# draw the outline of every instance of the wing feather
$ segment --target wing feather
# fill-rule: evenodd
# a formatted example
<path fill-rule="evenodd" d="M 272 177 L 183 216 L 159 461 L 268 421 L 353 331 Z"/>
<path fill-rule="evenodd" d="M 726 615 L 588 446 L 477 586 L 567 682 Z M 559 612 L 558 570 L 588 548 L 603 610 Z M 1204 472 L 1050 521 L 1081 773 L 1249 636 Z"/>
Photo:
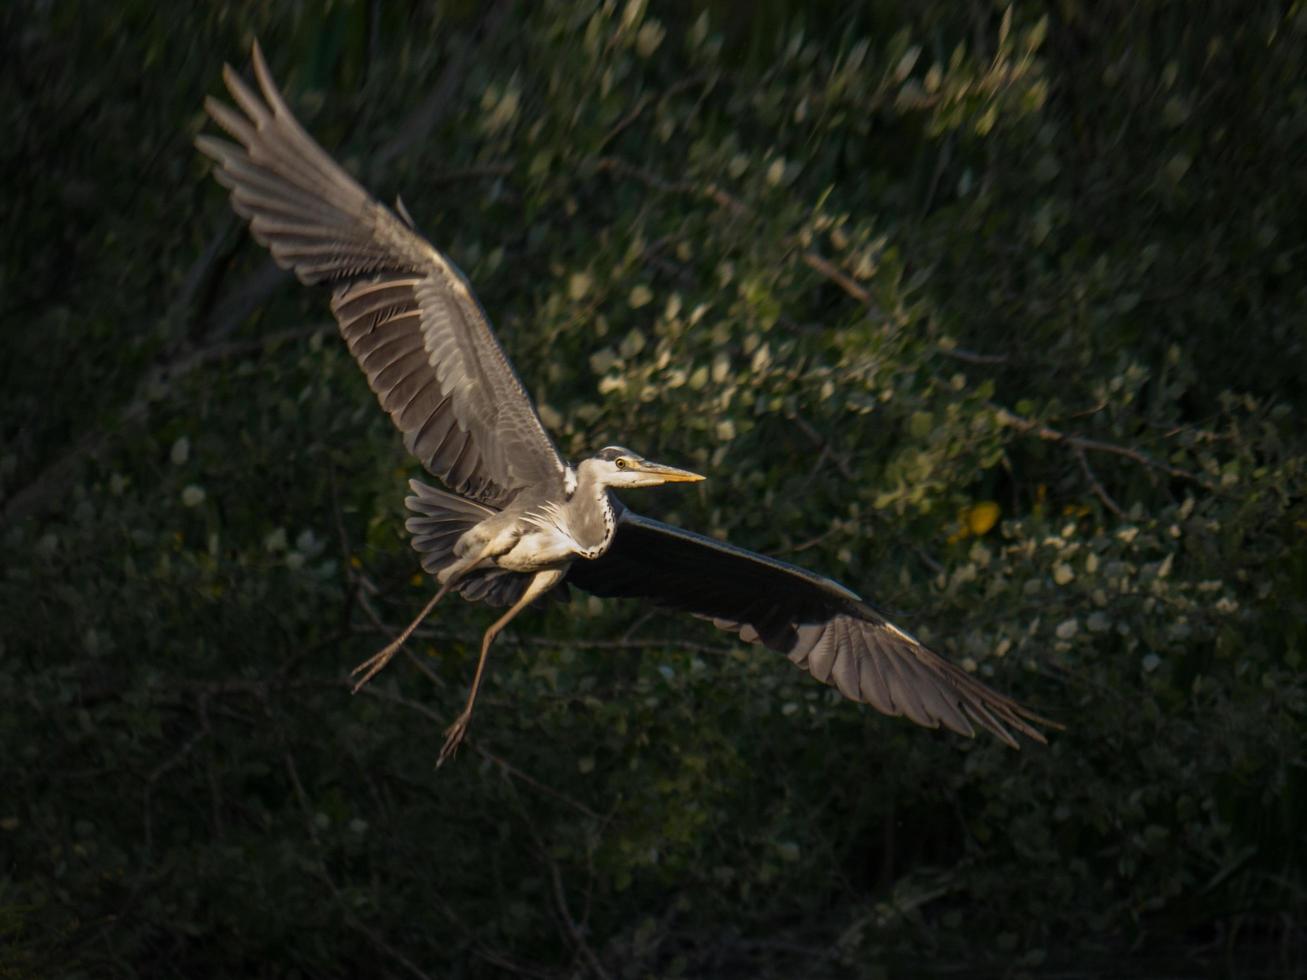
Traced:
<path fill-rule="evenodd" d="M 904 715 L 921 726 L 946 728 L 970 737 L 981 727 L 1015 748 L 1014 731 L 1042 743 L 1046 739 L 1034 725 L 1056 725 L 980 682 L 891 623 L 880 612 L 840 584 L 800 568 L 647 518 L 622 508 L 612 545 L 601 558 L 573 563 L 566 581 L 598 596 L 643 598 L 712 620 L 717 627 L 736 631 L 744 642 L 760 642 L 783 653 L 822 682 L 836 687 L 845 698 L 869 704 L 886 715 Z"/>
<path fill-rule="evenodd" d="M 235 108 L 211 98 L 204 103 L 210 116 L 235 142 L 204 135 L 197 138 L 196 146 L 216 162 L 215 176 L 230 192 L 234 211 L 249 221 L 252 235 L 270 250 L 275 260 L 308 284 L 325 284 L 333 288 L 332 309 L 346 342 L 377 397 L 422 465 L 453 491 L 501 508 L 528 486 L 563 486 L 565 467 L 463 274 L 400 216 L 374 199 L 313 140 L 289 111 L 256 44 L 252 51 L 257 93 L 228 65 L 223 76 Z"/>
<path fill-rule="evenodd" d="M 816 647 L 809 653 L 806 666 L 814 678 L 824 683 L 830 679 L 831 671 L 841 648 L 847 645 L 848 639 L 844 634 L 844 624 L 842 620 L 836 620 L 832 625 L 832 642 Z"/>
<path fill-rule="evenodd" d="M 829 679 L 830 683 L 834 684 L 844 697 L 851 700 L 858 700 L 860 689 L 858 661 L 851 639 L 836 647 L 836 656 L 833 662 Z M 849 630 L 850 635 L 857 631 Z"/>
<path fill-rule="evenodd" d="M 881 658 L 877 656 L 867 638 L 860 632 L 855 632 L 855 655 L 859 665 L 859 698 L 855 699 L 870 704 L 880 712 L 892 716 L 899 714 L 889 693 L 889 687 L 882 669 Z"/>

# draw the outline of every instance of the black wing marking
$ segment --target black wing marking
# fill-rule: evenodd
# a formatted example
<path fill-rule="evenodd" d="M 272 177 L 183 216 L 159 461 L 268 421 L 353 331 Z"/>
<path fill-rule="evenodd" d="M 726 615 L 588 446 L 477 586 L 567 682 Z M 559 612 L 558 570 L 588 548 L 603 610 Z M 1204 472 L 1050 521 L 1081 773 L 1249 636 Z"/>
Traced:
<path fill-rule="evenodd" d="M 1030 723 L 1054 724 L 988 687 L 926 647 L 840 584 L 795 566 L 623 510 L 611 548 L 597 560 L 574 562 L 565 581 L 599 596 L 645 598 L 661 605 L 711 619 L 718 627 L 735 631 L 747 642 L 759 642 L 782 653 L 851 700 L 867 703 L 887 715 L 903 715 L 925 727 L 943 726 L 970 737 L 979 726 L 1016 748 L 1013 730 L 1042 743 L 1045 737 Z"/>
<path fill-rule="evenodd" d="M 295 119 L 277 89 L 256 42 L 252 57 L 261 98 L 227 65 L 223 78 L 240 111 L 208 98 L 206 111 L 237 143 L 200 135 L 196 147 L 216 161 L 215 177 L 230 190 L 234 210 L 249 221 L 253 235 L 305 283 L 333 286 L 332 308 L 345 339 L 379 401 L 401 432 L 410 451 L 453 491 L 502 507 L 523 487 L 564 483 L 564 464 L 539 419 L 529 397 L 494 336 L 486 316 L 461 272 L 402 218 L 378 202 L 324 152 Z"/>

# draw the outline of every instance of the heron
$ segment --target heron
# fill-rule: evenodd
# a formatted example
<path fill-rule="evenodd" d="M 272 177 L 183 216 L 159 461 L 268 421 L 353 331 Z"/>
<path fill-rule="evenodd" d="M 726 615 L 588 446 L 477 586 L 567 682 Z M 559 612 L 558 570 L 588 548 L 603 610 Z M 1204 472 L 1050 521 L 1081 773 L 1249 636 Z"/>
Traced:
<path fill-rule="evenodd" d="M 982 728 L 1016 749 L 1016 734 L 1044 743 L 1039 727 L 1055 724 L 982 683 L 890 621 L 878 607 L 831 578 L 635 513 L 613 491 L 700 481 L 700 474 L 648 459 L 628 448 L 608 445 L 575 465 L 564 460 L 491 328 L 490 321 L 460 268 L 422 235 L 400 198 L 392 209 L 375 199 L 310 136 L 285 103 L 256 40 L 251 53 L 257 92 L 228 64 L 222 74 L 235 107 L 209 96 L 205 111 L 233 141 L 202 134 L 195 141 L 256 240 L 305 284 L 326 286 L 342 337 L 413 456 L 443 487 L 412 479 L 406 527 L 423 569 L 439 583 L 434 597 L 394 640 L 354 670 L 356 692 L 382 669 L 449 591 L 507 610 L 485 630 L 465 706 L 446 731 L 438 766 L 452 757 L 466 734 L 494 638 L 523 611 L 542 597 L 575 587 L 599 597 L 628 597 L 708 619 L 717 627 L 779 652 L 845 697 L 930 728 L 944 727 L 969 738 Z"/>

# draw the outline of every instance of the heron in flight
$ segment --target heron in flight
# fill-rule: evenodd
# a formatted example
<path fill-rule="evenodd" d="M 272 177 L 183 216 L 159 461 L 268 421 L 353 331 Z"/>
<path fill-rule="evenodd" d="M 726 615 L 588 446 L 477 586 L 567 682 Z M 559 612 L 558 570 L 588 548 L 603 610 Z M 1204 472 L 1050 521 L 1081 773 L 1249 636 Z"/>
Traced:
<path fill-rule="evenodd" d="M 574 586 L 601 597 L 632 597 L 708 619 L 745 640 L 779 651 L 848 698 L 911 721 L 972 736 L 978 726 L 1017 748 L 1014 732 L 1044 742 L 1034 723 L 1053 724 L 946 661 L 845 586 L 807 570 L 639 515 L 621 503 L 612 491 L 702 480 L 698 474 L 645 459 L 633 450 L 609 445 L 573 466 L 560 457 L 461 270 L 421 235 L 400 200 L 392 210 L 373 198 L 306 133 L 280 95 L 256 41 L 252 55 L 258 94 L 228 65 L 223 79 L 238 109 L 209 97 L 206 112 L 236 143 L 202 134 L 195 145 L 216 162 L 215 176 L 230 192 L 232 205 L 276 261 L 306 283 L 331 287 L 331 307 L 346 343 L 411 452 L 444 489 L 413 480 L 406 525 L 424 568 L 440 586 L 421 614 L 394 641 L 355 669 L 359 688 L 383 667 L 448 591 L 508 610 L 486 630 L 465 707 L 446 732 L 439 762 L 451 758 L 467 730 L 493 638 L 526 607 L 546 594 Z"/>

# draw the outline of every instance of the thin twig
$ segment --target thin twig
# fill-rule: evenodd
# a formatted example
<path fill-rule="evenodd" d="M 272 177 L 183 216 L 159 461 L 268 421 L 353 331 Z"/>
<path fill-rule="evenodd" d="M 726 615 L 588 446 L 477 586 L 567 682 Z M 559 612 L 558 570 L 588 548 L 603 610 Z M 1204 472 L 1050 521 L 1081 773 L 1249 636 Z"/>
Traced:
<path fill-rule="evenodd" d="M 157 878 L 158 872 L 153 875 L 148 872 L 154 866 L 153 843 L 153 789 L 160 778 L 185 760 L 201 741 L 205 740 L 210 734 L 207 723 L 172 754 L 149 773 L 142 791 L 142 820 L 143 854 L 139 864 L 140 870 L 136 875 L 126 899 L 117 904 L 114 915 L 101 931 L 100 936 L 106 939 L 114 928 L 114 923 L 126 921 L 129 912 L 133 910 L 148 884 Z M 200 695 L 201 713 L 203 713 L 204 695 Z"/>
<path fill-rule="evenodd" d="M 810 250 L 803 252 L 802 257 L 805 264 L 835 284 L 847 294 L 869 308 L 876 308 L 869 291 L 819 253 Z"/>
<path fill-rule="evenodd" d="M 507 786 L 528 833 L 535 845 L 539 858 L 549 871 L 557 916 L 573 946 L 577 955 L 586 963 L 592 973 L 601 980 L 612 980 L 610 975 L 586 940 L 581 930 L 571 915 L 557 862 L 551 857 L 520 797 L 512 783 L 508 781 Z"/>
<path fill-rule="evenodd" d="M 1023 418 L 1000 406 L 991 405 L 1001 423 L 1024 433 L 1030 433 L 1045 441 L 1058 442 L 1087 451 L 1101 452 L 1120 456 L 1131 460 L 1147 468 L 1154 469 L 1174 477 L 1195 482 L 1212 490 L 1216 489 L 1210 481 L 1200 475 L 1159 460 L 1145 452 L 1128 447 L 1062 432 L 1034 420 Z"/>
<path fill-rule="evenodd" d="M 920 216 L 923 221 L 930 212 L 942 178 L 951 160 L 953 145 L 953 138 L 949 137 L 943 144 L 936 160 L 936 165 L 933 171 L 930 183 L 920 209 Z"/>
<path fill-rule="evenodd" d="M 595 162 L 594 167 L 596 173 L 612 173 L 618 176 L 631 177 L 656 190 L 672 193 L 694 193 L 697 187 L 689 181 L 679 182 L 668 181 L 660 176 L 617 157 L 606 156 L 598 158 Z"/>
<path fill-rule="evenodd" d="M 598 821 L 603 821 L 604 817 L 574 798 L 537 780 L 499 756 L 491 752 L 469 738 L 465 742 L 485 759 L 498 767 L 505 773 L 535 789 L 541 793 L 562 802 L 588 817 Z"/>
<path fill-rule="evenodd" d="M 557 975 L 514 961 L 504 953 L 486 946 L 478 936 L 478 931 L 469 926 L 438 890 L 433 896 L 434 902 L 445 916 L 462 935 L 464 941 L 470 948 L 473 954 L 489 963 L 516 975 L 536 978 L 536 980 L 556 980 Z"/>
<path fill-rule="evenodd" d="M 636 122 L 646 109 L 656 101 L 672 97 L 687 89 L 703 83 L 709 77 L 704 73 L 698 73 L 682 79 L 656 93 L 646 93 L 639 98 L 631 109 L 605 135 L 600 141 L 597 150 L 602 150 L 626 129 Z"/>
<path fill-rule="evenodd" d="M 359 583 L 351 563 L 352 555 L 352 547 L 343 517 L 335 474 L 335 467 L 328 465 L 327 470 L 328 489 L 334 525 L 339 546 L 339 558 L 345 587 L 344 591 L 345 595 L 341 610 L 341 629 L 347 632 L 350 627 L 352 618 L 352 608 L 357 604 L 359 592 Z"/>
<path fill-rule="evenodd" d="M 795 423 L 805 436 L 817 446 L 824 450 L 830 448 L 827 440 L 803 417 L 797 414 L 793 417 Z M 843 478 L 851 482 L 855 481 L 855 475 L 845 459 L 832 449 L 829 456 Z"/>
<path fill-rule="evenodd" d="M 360 574 L 357 579 L 361 586 L 367 586 L 367 589 L 361 588 L 356 592 L 357 603 L 378 630 L 393 641 L 399 636 L 401 630 L 388 625 L 382 620 L 373 605 L 370 596 L 377 593 L 377 588 L 364 576 Z M 406 643 L 401 649 L 407 659 L 439 689 L 445 689 L 445 683 L 423 660 L 420 655 Z M 411 639 L 428 639 L 445 635 L 437 632 L 419 628 L 414 630 Z M 355 626 L 354 632 L 361 631 Z"/>
<path fill-rule="evenodd" d="M 406 659 L 416 667 L 432 684 L 437 690 L 444 690 L 447 686 L 445 682 L 425 661 L 421 654 L 406 644 L 404 648 Z"/>
<path fill-rule="evenodd" d="M 505 633 L 502 642 L 512 645 L 542 647 L 552 649 L 571 648 L 575 649 L 643 651 L 653 649 L 678 650 L 716 656 L 729 656 L 736 648 L 732 646 L 716 645 L 693 641 L 670 638 L 637 639 L 629 637 L 614 639 L 553 638 L 515 633 Z M 454 641 L 464 643 L 478 642 L 481 634 L 473 632 L 461 632 L 422 626 L 413 633 L 415 638 Z M 376 627 L 353 626 L 354 633 L 370 633 L 379 632 L 385 635 L 394 635 L 394 628 L 384 623 Z M 658 614 L 658 609 L 636 621 L 635 626 L 640 626 L 649 616 Z"/>
<path fill-rule="evenodd" d="M 715 183 L 709 183 L 701 192 L 720 206 L 730 211 L 738 217 L 752 216 L 753 212 L 748 206 Z"/>
<path fill-rule="evenodd" d="M 361 689 L 356 693 L 403 706 L 422 715 L 442 728 L 446 726 L 447 721 L 443 718 L 433 709 L 420 702 L 406 698 L 401 695 L 391 693 L 380 687 L 368 686 Z"/>
<path fill-rule="evenodd" d="M 914 551 L 922 561 L 934 574 L 938 575 L 945 572 L 944 566 L 936 560 L 922 547 L 915 547 Z"/>
<path fill-rule="evenodd" d="M 512 173 L 512 164 L 507 162 L 499 162 L 466 167 L 437 172 L 424 176 L 423 180 L 427 185 L 449 183 L 488 177 L 497 177 L 506 176 Z"/>
<path fill-rule="evenodd" d="M 1096 476 L 1088 461 L 1087 454 L 1082 446 L 1074 445 L 1073 450 L 1080 464 L 1083 473 L 1089 483 L 1092 490 L 1109 510 L 1119 518 L 1124 519 L 1125 515 L 1123 511 L 1108 493 Z"/>
<path fill-rule="evenodd" d="M 290 273 L 282 269 L 272 258 L 266 258 L 241 282 L 225 294 L 222 300 L 204 320 L 204 325 L 200 332 L 204 336 L 216 339 L 222 339 L 232 334 L 290 277 Z"/>
<path fill-rule="evenodd" d="M 830 527 L 824 532 L 814 537 L 787 549 L 778 549 L 775 553 L 779 555 L 788 554 L 797 554 L 817 546 L 832 536 L 838 530 L 834 527 Z"/>
<path fill-rule="evenodd" d="M 565 793 L 541 782 L 499 756 L 482 747 L 477 741 L 469 737 L 463 742 L 489 762 L 498 767 L 504 774 L 522 782 L 541 793 L 561 802 L 592 819 L 601 820 L 601 816 L 589 807 Z M 370 685 L 362 689 L 359 693 L 407 708 L 422 715 L 443 728 L 446 721 L 432 709 L 421 703 Z"/>
<path fill-rule="evenodd" d="M 206 764 L 206 777 L 209 787 L 214 835 L 215 839 L 221 841 L 225 836 L 224 823 L 222 815 L 223 805 L 220 783 L 216 770 L 214 759 L 214 754 L 211 750 L 207 755 Z M 208 710 L 208 697 L 202 695 L 197 700 L 197 709 L 200 721 L 202 734 L 208 739 L 212 740 L 213 732 Z"/>
<path fill-rule="evenodd" d="M 633 178 L 656 190 L 671 193 L 697 194 L 708 198 L 737 217 L 753 217 L 756 211 L 713 181 L 703 186 L 690 181 L 672 181 L 620 158 L 612 156 L 602 156 L 595 161 L 595 170 Z M 805 247 L 796 236 L 789 236 L 785 241 L 786 247 L 797 247 L 805 264 L 833 283 L 878 317 L 883 313 L 868 291 L 853 277 L 815 250 Z"/>
<path fill-rule="evenodd" d="M 205 729 L 200 729 L 189 738 L 173 753 L 165 760 L 154 768 L 149 774 L 142 792 L 144 850 L 148 856 L 152 851 L 152 792 L 159 779 L 180 764 L 206 736 Z"/>
<path fill-rule="evenodd" d="M 372 157 L 371 177 L 374 181 L 385 172 L 392 161 L 405 153 L 414 145 L 428 136 L 452 108 L 459 104 L 454 96 L 458 87 L 468 76 L 468 63 L 476 49 L 497 35 L 513 5 L 506 2 L 492 4 L 475 27 L 478 44 L 461 44 L 452 53 L 428 96 L 397 128 L 397 135 L 380 147 Z"/>
<path fill-rule="evenodd" d="M 422 970 L 401 952 L 361 921 L 352 910 L 329 873 L 323 855 L 323 848 L 309 797 L 299 773 L 288 739 L 269 703 L 264 697 L 263 703 L 266 714 L 282 750 L 284 767 L 303 815 L 308 835 L 315 849 L 315 875 L 329 890 L 347 925 L 358 932 L 420 980 L 432 980 L 431 976 Z"/>
<path fill-rule="evenodd" d="M 1010 359 L 1008 354 L 985 354 L 958 347 L 946 347 L 939 344 L 936 351 L 947 357 L 968 363 L 980 365 L 988 365 L 1007 364 Z"/>
<path fill-rule="evenodd" d="M 806 498 L 810 486 L 817 478 L 824 463 L 832 455 L 829 443 L 825 443 L 820 446 L 819 455 L 811 467 L 800 489 L 799 498 Z"/>
<path fill-rule="evenodd" d="M 611 976 L 603 966 L 598 957 L 585 939 L 580 929 L 571 915 L 557 862 L 549 856 L 547 851 L 541 848 L 541 857 L 549 869 L 557 912 L 577 951 L 595 976 L 603 980 L 611 980 Z"/>

